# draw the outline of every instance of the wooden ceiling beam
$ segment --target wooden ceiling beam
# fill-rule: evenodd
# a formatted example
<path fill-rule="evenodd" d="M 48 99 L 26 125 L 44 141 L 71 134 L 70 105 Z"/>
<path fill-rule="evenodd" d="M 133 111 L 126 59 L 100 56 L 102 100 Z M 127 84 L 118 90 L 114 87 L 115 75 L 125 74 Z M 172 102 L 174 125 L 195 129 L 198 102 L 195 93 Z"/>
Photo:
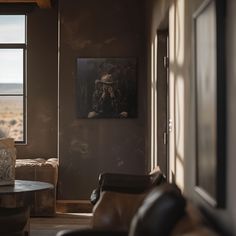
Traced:
<path fill-rule="evenodd" d="M 0 3 L 37 3 L 37 5 L 41 8 L 50 8 L 51 6 L 51 0 L 0 0 Z"/>
<path fill-rule="evenodd" d="M 51 0 L 36 0 L 37 3 L 40 8 L 51 8 Z"/>

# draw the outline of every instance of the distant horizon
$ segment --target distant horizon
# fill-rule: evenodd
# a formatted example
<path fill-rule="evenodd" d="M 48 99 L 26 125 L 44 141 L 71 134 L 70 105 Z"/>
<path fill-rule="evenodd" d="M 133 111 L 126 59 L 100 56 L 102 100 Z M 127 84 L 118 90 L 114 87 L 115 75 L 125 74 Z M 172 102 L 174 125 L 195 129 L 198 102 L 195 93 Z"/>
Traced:
<path fill-rule="evenodd" d="M 23 86 L 23 83 L 19 83 L 15 82 L 4 83 L 0 82 L 0 84 L 22 84 Z"/>
<path fill-rule="evenodd" d="M 23 84 L 21 83 L 1 83 L 0 81 L 0 94 L 22 94 L 23 92 Z"/>

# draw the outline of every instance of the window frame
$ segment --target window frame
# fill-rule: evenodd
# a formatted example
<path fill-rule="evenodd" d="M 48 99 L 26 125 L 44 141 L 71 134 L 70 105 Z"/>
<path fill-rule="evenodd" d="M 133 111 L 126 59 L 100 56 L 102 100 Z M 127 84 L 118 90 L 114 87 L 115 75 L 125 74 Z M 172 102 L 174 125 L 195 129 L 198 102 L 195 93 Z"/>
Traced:
<path fill-rule="evenodd" d="M 15 93 L 8 93 L 0 94 L 0 97 L 11 97 L 9 96 L 22 97 L 23 99 L 23 140 L 21 141 L 16 141 L 15 139 L 15 144 L 18 145 L 23 145 L 27 144 L 27 91 L 26 87 L 27 89 L 26 83 L 27 85 L 27 15 L 24 13 L 2 13 L 0 16 L 6 16 L 4 15 L 13 16 L 20 15 L 25 17 L 25 42 L 23 43 L 0 43 L 0 49 L 22 49 L 23 51 L 23 89 L 22 93 L 19 94 Z"/>

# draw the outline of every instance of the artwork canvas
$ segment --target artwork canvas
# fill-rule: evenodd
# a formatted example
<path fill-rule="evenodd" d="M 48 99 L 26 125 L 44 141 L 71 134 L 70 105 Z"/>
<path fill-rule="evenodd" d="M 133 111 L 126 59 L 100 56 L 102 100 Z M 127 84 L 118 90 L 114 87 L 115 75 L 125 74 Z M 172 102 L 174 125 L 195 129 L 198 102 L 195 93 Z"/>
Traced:
<path fill-rule="evenodd" d="M 137 116 L 137 108 L 136 99 L 137 95 L 136 82 L 136 58 L 77 58 L 77 109 L 77 114 L 79 118 L 87 118 L 91 119 L 96 118 L 133 118 Z"/>

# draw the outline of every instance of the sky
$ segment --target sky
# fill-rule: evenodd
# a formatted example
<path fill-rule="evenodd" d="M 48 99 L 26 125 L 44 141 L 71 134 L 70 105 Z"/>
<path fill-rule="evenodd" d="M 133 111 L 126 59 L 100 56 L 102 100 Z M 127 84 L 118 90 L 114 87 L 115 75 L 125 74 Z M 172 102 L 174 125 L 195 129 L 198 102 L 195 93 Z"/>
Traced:
<path fill-rule="evenodd" d="M 0 83 L 23 83 L 23 49 L 6 49 L 0 48 Z M 9 43 L 25 43 L 25 15 L 0 15 L 0 44 Z"/>

